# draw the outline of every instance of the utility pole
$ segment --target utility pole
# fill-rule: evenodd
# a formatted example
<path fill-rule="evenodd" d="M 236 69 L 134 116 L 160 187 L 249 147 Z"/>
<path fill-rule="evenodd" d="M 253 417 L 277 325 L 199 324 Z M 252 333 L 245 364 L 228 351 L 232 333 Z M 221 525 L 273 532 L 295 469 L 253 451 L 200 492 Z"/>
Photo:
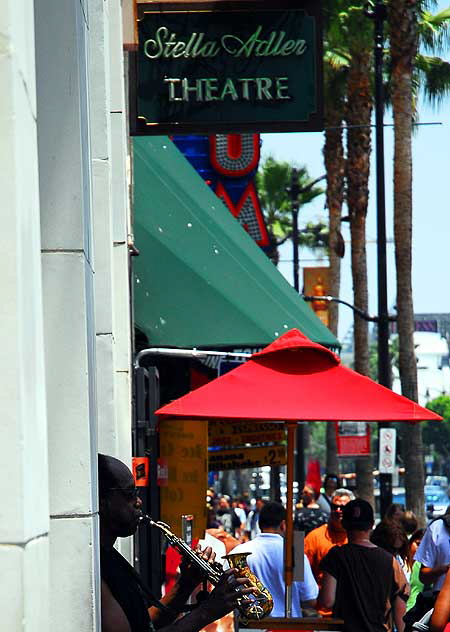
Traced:
<path fill-rule="evenodd" d="M 299 246 L 298 214 L 299 208 L 299 196 L 301 192 L 299 181 L 299 176 L 297 168 L 292 168 L 290 186 L 288 190 L 291 202 L 292 222 L 293 263 L 293 279 L 295 291 L 299 292 L 299 256 L 298 252 Z M 296 462 L 296 479 L 298 483 L 298 491 L 300 492 L 305 481 L 304 433 L 304 429 L 303 424 L 298 424 L 296 435 L 296 449 L 297 453 Z"/>
<path fill-rule="evenodd" d="M 294 287 L 297 292 L 299 292 L 299 255 L 298 257 L 299 240 L 298 219 L 299 203 L 298 199 L 300 192 L 298 169 L 292 167 L 291 176 L 291 181 L 289 191 L 291 202 L 292 224 L 293 261 L 293 277 Z"/>
<path fill-rule="evenodd" d="M 391 370 L 389 352 L 389 321 L 387 297 L 386 244 L 385 189 L 384 146 L 384 131 L 383 120 L 384 110 L 383 75 L 384 21 L 386 17 L 386 7 L 383 0 L 375 0 L 373 8 L 368 11 L 368 16 L 374 20 L 374 55 L 375 77 L 375 110 L 376 164 L 377 218 L 377 232 L 378 316 L 377 322 L 378 328 L 378 382 L 384 386 L 391 388 Z M 383 517 L 387 508 L 392 502 L 392 474 L 379 474 L 380 494 L 380 513 Z M 379 428 L 389 426 L 389 424 L 379 424 Z"/>

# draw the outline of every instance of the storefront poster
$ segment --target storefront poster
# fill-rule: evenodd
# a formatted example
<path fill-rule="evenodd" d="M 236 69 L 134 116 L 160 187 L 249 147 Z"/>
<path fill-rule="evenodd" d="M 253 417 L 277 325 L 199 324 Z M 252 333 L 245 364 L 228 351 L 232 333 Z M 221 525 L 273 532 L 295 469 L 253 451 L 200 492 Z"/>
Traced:
<path fill-rule="evenodd" d="M 209 446 L 219 446 L 223 447 L 234 446 L 242 446 L 246 444 L 271 443 L 282 442 L 286 440 L 285 428 L 282 423 L 263 422 L 256 424 L 249 421 L 231 421 L 233 422 L 215 420 L 211 420 L 208 427 L 209 441 Z"/>
<path fill-rule="evenodd" d="M 320 296 L 325 296 L 329 295 L 330 271 L 329 267 L 322 266 L 320 267 L 303 267 L 303 294 L 306 296 L 312 296 L 319 297 L 315 300 L 308 302 L 311 308 L 322 322 L 327 326 L 329 325 L 329 301 L 321 300 Z"/>
<path fill-rule="evenodd" d="M 167 470 L 167 480 L 165 486 L 160 486 L 161 510 L 161 519 L 170 525 L 172 531 L 182 537 L 182 515 L 190 514 L 194 515 L 193 528 L 193 538 L 199 538 L 203 536 L 206 525 L 205 492 L 207 485 L 207 448 L 208 432 L 206 420 L 181 420 L 165 419 L 160 421 L 160 453 Z"/>
<path fill-rule="evenodd" d="M 365 456 L 370 454 L 370 427 L 367 422 L 346 421 L 342 422 L 335 422 L 337 445 L 337 453 L 339 457 L 358 456 Z"/>
<path fill-rule="evenodd" d="M 274 466 L 285 465 L 287 461 L 286 445 L 281 446 L 246 447 L 227 450 L 215 450 L 209 452 L 208 465 L 210 471 L 222 471 L 263 467 L 264 466 Z"/>

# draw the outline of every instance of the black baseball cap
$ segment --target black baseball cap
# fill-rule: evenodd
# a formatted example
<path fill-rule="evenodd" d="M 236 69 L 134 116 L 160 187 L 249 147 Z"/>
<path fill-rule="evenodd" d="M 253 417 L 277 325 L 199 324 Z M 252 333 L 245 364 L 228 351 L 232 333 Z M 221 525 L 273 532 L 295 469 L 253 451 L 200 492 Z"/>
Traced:
<path fill-rule="evenodd" d="M 374 521 L 374 515 L 372 506 L 365 500 L 358 498 L 349 502 L 343 506 L 342 515 L 342 525 L 347 530 L 355 529 L 366 530 L 372 526 Z"/>

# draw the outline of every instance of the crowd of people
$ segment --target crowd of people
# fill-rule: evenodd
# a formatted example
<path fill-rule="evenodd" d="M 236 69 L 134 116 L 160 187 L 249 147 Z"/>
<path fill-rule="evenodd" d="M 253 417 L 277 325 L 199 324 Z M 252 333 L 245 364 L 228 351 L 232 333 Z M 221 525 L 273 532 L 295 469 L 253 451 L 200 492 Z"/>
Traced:
<path fill-rule="evenodd" d="M 223 542 L 227 553 L 248 553 L 247 564 L 273 597 L 272 617 L 284 617 L 286 608 L 284 573 L 284 536 L 288 519 L 294 520 L 294 527 L 304 532 L 303 580 L 293 582 L 291 616 L 296 617 L 309 616 L 342 618 L 344 632 L 407 632 L 405 624 L 426 590 L 433 595 L 434 611 L 430 625 L 430 632 L 443 632 L 450 614 L 450 514 L 432 522 L 426 530 L 420 529 L 413 513 L 394 503 L 374 529 L 373 507 L 346 487 L 339 487 L 339 477 L 330 475 L 325 478 L 323 490 L 306 483 L 294 516 L 290 518 L 281 503 L 258 498 L 251 501 L 246 497 L 235 499 L 218 495 L 211 489 L 207 491 L 208 513 L 207 533 Z M 186 602 L 203 578 L 198 568 L 187 561 L 182 562 L 178 579 L 169 592 L 159 601 L 152 596 L 132 567 L 114 547 L 117 538 L 134 534 L 141 516 L 141 504 L 131 471 L 116 458 L 99 455 L 99 474 L 102 598 L 102 632 L 145 632 L 156 630 L 183 632 L 197 632 L 236 608 L 245 595 L 255 595 L 255 586 L 233 569 L 224 570 L 219 582 L 200 604 L 182 617 Z M 197 555 L 209 564 L 215 561 L 215 554 L 212 546 L 197 549 Z"/>
<path fill-rule="evenodd" d="M 258 496 L 251 500 L 250 497 L 245 495 L 239 498 L 232 499 L 229 495 L 218 495 L 211 487 L 207 492 L 206 498 L 207 504 L 207 529 L 215 529 L 223 530 L 237 540 L 236 544 L 254 538 L 261 532 L 259 526 L 259 520 L 260 512 L 264 504 L 264 500 Z"/>

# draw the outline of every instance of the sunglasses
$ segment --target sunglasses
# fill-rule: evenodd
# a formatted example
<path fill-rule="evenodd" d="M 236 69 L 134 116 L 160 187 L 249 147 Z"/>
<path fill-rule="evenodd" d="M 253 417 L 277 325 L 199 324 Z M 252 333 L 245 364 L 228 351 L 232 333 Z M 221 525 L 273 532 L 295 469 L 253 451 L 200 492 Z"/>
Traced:
<path fill-rule="evenodd" d="M 136 487 L 132 488 L 125 488 L 113 487 L 108 489 L 110 490 L 108 491 L 120 491 L 127 499 L 132 500 L 136 500 L 139 496 L 139 488 Z"/>

